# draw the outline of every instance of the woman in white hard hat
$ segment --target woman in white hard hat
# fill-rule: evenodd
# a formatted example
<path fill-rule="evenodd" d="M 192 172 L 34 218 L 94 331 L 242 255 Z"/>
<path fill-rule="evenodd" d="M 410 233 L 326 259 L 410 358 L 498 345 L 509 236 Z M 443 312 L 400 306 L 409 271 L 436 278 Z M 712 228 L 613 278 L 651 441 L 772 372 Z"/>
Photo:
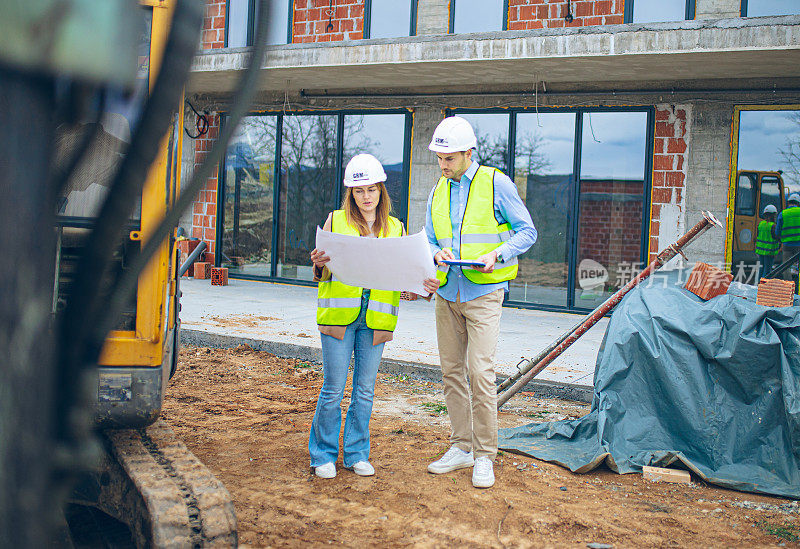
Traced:
<path fill-rule="evenodd" d="M 343 442 L 343 465 L 361 476 L 374 475 L 374 468 L 369 462 L 370 443 L 368 426 L 372 410 L 375 381 L 385 342 L 390 340 L 397 321 L 400 292 L 364 289 L 346 285 L 333 278 L 325 265 L 330 259 L 323 250 L 315 249 L 310 253 L 315 269 L 315 280 L 319 280 L 317 319 L 321 335 L 323 358 L 323 382 L 310 432 L 309 447 L 311 466 L 318 477 L 335 478 L 341 422 L 341 403 L 351 359 L 354 355 L 352 394 L 345 420 Z M 346 189 L 341 209 L 331 212 L 322 229 L 342 234 L 375 238 L 398 237 L 404 234 L 402 222 L 390 215 L 391 201 L 384 183 L 387 177 L 380 162 L 371 154 L 358 154 L 346 165 L 344 181 Z"/>

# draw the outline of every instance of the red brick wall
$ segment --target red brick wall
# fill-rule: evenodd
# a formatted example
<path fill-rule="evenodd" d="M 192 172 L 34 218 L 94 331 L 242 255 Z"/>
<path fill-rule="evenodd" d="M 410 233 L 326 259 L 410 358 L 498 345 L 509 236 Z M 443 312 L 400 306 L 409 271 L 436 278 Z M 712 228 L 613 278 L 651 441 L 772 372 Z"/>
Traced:
<path fill-rule="evenodd" d="M 203 240 L 207 243 L 209 252 L 215 252 L 215 236 L 218 180 L 217 173 L 215 169 L 193 204 L 193 215 L 191 236 Z M 205 159 L 208 152 L 219 134 L 220 118 L 217 114 L 208 115 L 209 123 L 209 129 L 207 133 L 194 141 L 195 147 L 195 167 L 199 166 Z"/>
<path fill-rule="evenodd" d="M 201 49 L 212 49 L 224 47 L 225 31 L 226 4 L 225 0 L 206 0 L 205 14 L 201 42 Z"/>
<path fill-rule="evenodd" d="M 666 209 L 670 210 L 668 222 L 672 223 L 675 219 L 683 219 L 675 213 L 684 213 L 684 205 L 689 133 L 687 125 L 689 117 L 688 108 L 684 106 L 668 105 L 657 105 L 656 110 L 656 124 L 654 138 L 653 175 L 652 183 L 650 236 L 649 251 L 651 261 L 660 250 L 673 243 L 677 228 L 671 226 L 662 233 L 662 214 L 666 214 Z"/>
<path fill-rule="evenodd" d="M 333 15 L 328 14 L 329 0 L 294 0 L 292 43 L 304 43 L 349 40 L 361 39 L 363 35 L 364 11 L 364 0 L 333 0 L 332 5 Z M 327 28 L 330 19 L 332 26 L 331 30 Z"/>
<path fill-rule="evenodd" d="M 579 244 L 579 259 L 590 259 L 598 262 L 607 268 L 610 277 L 609 282 L 613 284 L 617 279 L 619 265 L 633 265 L 640 262 L 640 250 L 642 215 L 642 203 L 641 198 L 643 190 L 643 182 L 617 181 L 589 181 L 581 181 L 580 194 Z M 624 194 L 629 200 L 619 200 Z M 618 200 L 610 199 L 615 195 Z M 602 195 L 609 195 L 607 200 Z"/>
<path fill-rule="evenodd" d="M 570 2 L 573 19 L 571 23 L 566 23 L 564 18 L 567 13 L 567 0 L 509 0 L 508 30 L 525 30 L 541 28 L 570 27 L 623 23 L 624 0 L 574 0 Z"/>

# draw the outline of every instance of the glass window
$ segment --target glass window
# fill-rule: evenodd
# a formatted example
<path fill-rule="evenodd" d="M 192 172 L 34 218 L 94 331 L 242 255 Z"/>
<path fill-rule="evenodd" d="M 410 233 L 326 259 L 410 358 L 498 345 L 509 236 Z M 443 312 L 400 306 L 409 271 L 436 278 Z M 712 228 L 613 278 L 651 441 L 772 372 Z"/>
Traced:
<path fill-rule="evenodd" d="M 252 45 L 256 22 L 260 12 L 259 7 L 260 2 L 256 0 L 228 0 L 227 10 L 227 47 L 243 47 Z M 288 39 L 289 10 L 293 7 L 291 0 L 269 0 L 272 5 L 271 10 L 271 17 L 268 23 L 267 44 L 286 44 Z"/>
<path fill-rule="evenodd" d="M 748 17 L 769 16 L 800 14 L 800 3 L 796 0 L 743 0 L 743 7 L 744 5 L 743 15 Z"/>
<path fill-rule="evenodd" d="M 277 116 L 252 116 L 244 118 L 228 149 L 225 162 L 225 184 L 222 243 L 222 265 L 228 267 L 232 273 L 267 276 L 271 276 L 271 258 L 273 223 L 273 205 L 277 125 Z"/>
<path fill-rule="evenodd" d="M 588 112 L 583 115 L 579 191 L 579 204 L 577 266 L 575 306 L 592 309 L 600 305 L 605 299 L 622 286 L 622 282 L 641 260 L 641 238 L 643 218 L 647 124 L 647 112 Z"/>
<path fill-rule="evenodd" d="M 505 113 L 457 113 L 457 115 L 469 121 L 475 132 L 477 140 L 477 146 L 472 158 L 480 164 L 497 168 L 507 174 L 508 148 L 509 115 Z"/>
<path fill-rule="evenodd" d="M 762 215 L 764 208 L 768 205 L 773 205 L 780 212 L 782 208 L 780 192 L 780 182 L 778 178 L 773 176 L 763 176 L 761 183 L 760 203 L 758 211 L 759 215 Z"/>
<path fill-rule="evenodd" d="M 280 193 L 277 262 L 277 277 L 311 281 L 313 277 L 309 254 L 314 247 L 316 227 L 323 224 L 328 213 L 337 208 L 337 129 L 338 115 L 292 115 L 284 117 L 281 150 L 281 184 Z"/>
<path fill-rule="evenodd" d="M 739 174 L 736 196 L 736 213 L 750 216 L 754 214 L 754 200 L 755 174 Z"/>
<path fill-rule="evenodd" d="M 499 31 L 504 29 L 506 17 L 504 0 L 451 0 L 452 33 L 465 33 Z"/>
<path fill-rule="evenodd" d="M 387 176 L 386 186 L 393 204 L 393 215 L 404 221 L 406 217 L 406 206 L 404 170 L 404 152 L 406 116 L 402 114 L 360 114 L 344 116 L 344 134 L 343 165 L 347 164 L 351 158 L 357 154 L 364 153 L 372 154 L 382 163 Z"/>
<path fill-rule="evenodd" d="M 244 47 L 250 45 L 249 40 L 249 13 L 251 0 L 228 0 L 227 11 L 227 40 L 226 45 L 231 48 L 240 47 Z"/>
<path fill-rule="evenodd" d="M 519 269 L 517 278 L 510 282 L 509 300 L 567 307 L 568 301 L 569 243 L 572 202 L 575 123 L 576 113 L 526 113 L 517 115 L 516 126 L 514 179 L 521 197 L 530 212 L 539 236 L 536 244 L 518 258 Z"/>
<path fill-rule="evenodd" d="M 632 22 L 639 23 L 680 21 L 686 19 L 686 4 L 688 0 L 633 0 Z"/>
<path fill-rule="evenodd" d="M 413 5 L 417 0 L 372 0 L 370 4 L 369 13 L 370 20 L 369 25 L 369 38 L 390 38 L 408 36 L 413 33 L 414 22 L 412 21 Z"/>

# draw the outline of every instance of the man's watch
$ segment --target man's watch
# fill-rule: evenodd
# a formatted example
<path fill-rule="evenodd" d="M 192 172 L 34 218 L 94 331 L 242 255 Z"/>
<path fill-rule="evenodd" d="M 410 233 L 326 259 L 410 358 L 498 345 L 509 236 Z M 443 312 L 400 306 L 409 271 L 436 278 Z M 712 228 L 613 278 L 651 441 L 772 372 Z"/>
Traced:
<path fill-rule="evenodd" d="M 498 263 L 502 263 L 503 261 L 502 255 L 500 251 L 496 251 L 496 262 Z"/>

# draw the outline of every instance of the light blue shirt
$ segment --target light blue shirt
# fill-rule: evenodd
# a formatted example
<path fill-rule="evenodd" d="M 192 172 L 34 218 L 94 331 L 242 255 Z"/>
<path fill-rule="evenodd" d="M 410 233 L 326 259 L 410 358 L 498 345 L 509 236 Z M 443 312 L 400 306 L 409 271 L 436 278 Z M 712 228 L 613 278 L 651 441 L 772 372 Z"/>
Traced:
<path fill-rule="evenodd" d="M 515 234 L 497 249 L 503 260 L 507 261 L 525 252 L 536 242 L 538 234 L 534 226 L 529 212 L 518 194 L 516 186 L 507 175 L 499 171 L 494 177 L 494 215 L 499 224 L 509 222 Z M 447 300 L 455 302 L 457 298 L 462 302 L 469 301 L 501 288 L 508 292 L 508 282 L 485 284 L 478 284 L 471 281 L 462 273 L 461 267 L 450 266 L 447 283 L 437 291 L 438 295 Z M 453 233 L 453 254 L 460 259 L 460 239 L 461 227 L 471 183 L 480 165 L 474 160 L 459 181 L 449 180 L 451 186 L 450 199 L 450 211 Z M 428 198 L 425 230 L 433 256 L 441 250 L 436 238 L 431 217 L 431 207 L 435 186 Z"/>

